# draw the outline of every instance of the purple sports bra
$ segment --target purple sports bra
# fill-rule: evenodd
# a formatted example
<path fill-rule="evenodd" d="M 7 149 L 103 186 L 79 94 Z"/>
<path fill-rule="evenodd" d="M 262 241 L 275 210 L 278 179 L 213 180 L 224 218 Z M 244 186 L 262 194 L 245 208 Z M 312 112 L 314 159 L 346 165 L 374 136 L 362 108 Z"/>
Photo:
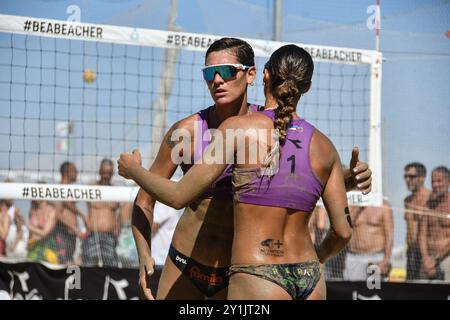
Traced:
<path fill-rule="evenodd" d="M 199 198 L 210 198 L 217 195 L 231 195 L 232 191 L 232 187 L 231 176 L 233 168 L 233 165 L 228 165 L 224 172 L 218 178 Z M 196 135 L 195 134 L 193 164 L 200 158 L 202 154 L 206 149 L 210 142 L 210 141 L 202 139 L 204 134 L 209 128 L 208 125 L 208 117 L 210 110 L 213 106 L 211 106 L 198 112 L 201 131 L 201 135 Z M 256 112 L 263 109 L 263 107 L 254 104 L 250 104 L 248 107 L 249 112 Z M 192 164 L 186 164 L 182 163 L 180 166 L 184 174 L 194 165 Z"/>
<path fill-rule="evenodd" d="M 296 119 L 292 121 L 287 133 L 285 144 L 280 148 L 281 154 L 279 161 L 278 171 L 272 175 L 262 174 L 262 168 L 234 168 L 232 178 L 234 200 L 238 202 L 268 206 L 272 206 L 293 209 L 306 212 L 312 212 L 323 191 L 324 187 L 312 170 L 310 162 L 309 152 L 311 139 L 315 128 L 304 119 Z M 275 115 L 274 110 L 265 110 L 261 112 L 273 120 Z"/>

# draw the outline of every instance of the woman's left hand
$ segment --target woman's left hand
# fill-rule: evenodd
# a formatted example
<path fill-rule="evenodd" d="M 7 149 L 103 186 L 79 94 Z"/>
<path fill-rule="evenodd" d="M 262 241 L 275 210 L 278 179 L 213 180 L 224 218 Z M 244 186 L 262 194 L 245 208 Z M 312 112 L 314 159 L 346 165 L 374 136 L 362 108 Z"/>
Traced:
<path fill-rule="evenodd" d="M 118 161 L 118 167 L 119 175 L 127 179 L 132 179 L 132 172 L 134 168 L 142 166 L 141 165 L 141 155 L 138 149 L 136 149 L 130 154 L 126 152 L 120 154 L 120 157 Z"/>
<path fill-rule="evenodd" d="M 363 194 L 369 194 L 372 188 L 372 172 L 369 168 L 368 164 L 359 160 L 359 149 L 355 146 L 352 151 L 352 157 L 350 163 L 350 167 L 348 171 L 349 176 L 345 177 L 347 189 L 347 191 L 354 190 L 362 191 Z"/>

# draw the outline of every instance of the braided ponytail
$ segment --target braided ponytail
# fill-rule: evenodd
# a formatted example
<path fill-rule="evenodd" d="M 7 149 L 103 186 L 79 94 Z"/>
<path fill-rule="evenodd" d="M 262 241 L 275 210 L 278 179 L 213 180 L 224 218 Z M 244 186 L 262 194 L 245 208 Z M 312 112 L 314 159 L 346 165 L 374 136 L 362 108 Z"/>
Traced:
<path fill-rule="evenodd" d="M 275 117 L 274 126 L 278 133 L 279 137 L 279 141 L 281 145 L 284 145 L 286 139 L 287 133 L 287 129 L 292 120 L 292 113 L 295 112 L 296 106 L 295 101 L 295 97 L 298 96 L 298 90 L 292 80 L 287 80 L 280 85 L 276 87 L 273 94 L 276 99 L 278 103 L 278 107 L 275 110 Z"/>
<path fill-rule="evenodd" d="M 308 52 L 298 46 L 292 45 L 287 45 L 278 49 L 273 53 L 265 67 L 270 72 L 270 85 L 273 96 L 277 102 L 277 107 L 275 110 L 275 115 L 274 126 L 278 134 L 280 145 L 285 143 L 288 128 L 292 120 L 293 113 L 296 111 L 296 107 L 301 95 L 307 91 L 311 82 L 314 67 L 312 59 Z"/>

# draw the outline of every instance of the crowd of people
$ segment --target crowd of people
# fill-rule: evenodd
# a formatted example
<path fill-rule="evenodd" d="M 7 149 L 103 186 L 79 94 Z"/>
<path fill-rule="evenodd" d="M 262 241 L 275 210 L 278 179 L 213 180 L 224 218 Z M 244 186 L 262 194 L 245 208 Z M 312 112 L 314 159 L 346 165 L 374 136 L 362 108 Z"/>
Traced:
<path fill-rule="evenodd" d="M 132 203 L 106 202 L 86 202 L 87 213 L 83 213 L 83 207 L 74 202 L 63 201 L 59 202 L 40 200 L 31 201 L 28 218 L 28 222 L 11 200 L 0 200 L 0 255 L 13 260 L 23 260 L 47 262 L 53 264 L 67 265 L 74 264 L 101 267 L 105 266 L 134 268 L 138 267 L 138 257 L 132 231 L 131 221 Z M 167 252 L 174 226 L 179 216 L 175 209 L 160 204 L 155 211 L 155 221 L 152 234 L 156 245 L 155 253 L 161 252 L 157 261 L 161 263 L 163 253 Z M 111 186 L 114 173 L 114 163 L 109 159 L 102 159 L 98 173 L 100 179 L 91 184 Z M 60 165 L 61 184 L 74 184 L 77 180 L 77 169 L 74 163 L 65 162 Z"/>
<path fill-rule="evenodd" d="M 87 205 L 88 211 L 86 215 L 72 202 L 31 201 L 28 222 L 10 200 L 0 200 L 0 255 L 13 259 L 27 259 L 33 261 L 43 261 L 56 264 L 69 264 L 74 263 L 91 266 L 138 267 L 138 257 L 131 227 L 132 203 L 122 203 L 94 202 Z M 444 166 L 434 168 L 431 175 L 431 191 L 425 187 L 426 167 L 417 161 L 405 165 L 404 177 L 407 188 L 410 193 L 404 200 L 404 218 L 407 226 L 406 243 L 406 280 L 441 280 L 450 281 L 450 201 L 448 187 L 450 176 L 449 169 Z M 353 236 L 349 243 L 340 253 L 325 264 L 325 275 L 327 279 L 360 281 L 367 279 L 367 266 L 378 265 L 381 274 L 386 278 L 391 270 L 394 228 L 393 219 L 393 209 L 388 201 L 384 199 L 382 207 L 349 206 L 353 227 Z M 152 232 L 156 273 L 160 273 L 165 261 L 173 233 L 181 212 L 158 202 L 155 208 Z M 324 206 L 316 206 L 309 223 L 311 239 L 316 246 L 324 237 L 329 228 L 328 217 Z M 99 173 L 100 179 L 96 184 L 110 185 L 114 169 L 113 163 L 108 159 L 103 159 L 100 165 Z M 66 162 L 61 165 L 61 184 L 76 183 L 77 171 L 74 163 Z"/>
<path fill-rule="evenodd" d="M 431 175 L 431 191 L 425 187 L 426 173 L 426 168 L 421 162 L 411 162 L 404 167 L 404 177 L 409 194 L 404 200 L 404 218 L 407 226 L 406 243 L 406 280 L 441 280 L 450 281 L 450 208 L 449 185 L 450 174 L 448 167 L 442 166 L 434 168 Z M 393 218 L 393 209 L 390 203 L 384 199 L 382 207 L 371 207 L 351 206 L 350 210 L 353 223 L 353 236 L 347 247 L 325 265 L 326 274 L 328 279 L 358 280 L 363 281 L 367 279 L 367 267 L 371 265 L 378 265 L 381 276 L 387 278 L 392 267 L 391 263 L 394 231 Z M 316 207 L 310 223 L 310 230 L 312 238 L 317 244 L 322 239 L 329 226 L 324 207 Z"/>

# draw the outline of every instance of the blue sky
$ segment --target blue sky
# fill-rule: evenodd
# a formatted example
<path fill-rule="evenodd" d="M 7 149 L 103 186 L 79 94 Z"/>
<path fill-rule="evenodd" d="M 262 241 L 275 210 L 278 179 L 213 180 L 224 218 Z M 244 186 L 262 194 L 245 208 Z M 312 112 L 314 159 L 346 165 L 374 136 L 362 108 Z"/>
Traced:
<path fill-rule="evenodd" d="M 386 60 L 383 65 L 382 92 L 383 168 L 383 187 L 394 208 L 396 233 L 395 240 L 396 244 L 404 243 L 404 229 L 402 203 L 407 193 L 403 178 L 403 166 L 411 161 L 422 161 L 429 170 L 439 165 L 450 165 L 450 90 L 450 40 L 445 34 L 450 28 L 450 1 L 436 0 L 405 0 L 391 1 L 381 0 L 381 49 Z M 282 41 L 371 49 L 375 47 L 375 32 L 366 27 L 367 7 L 376 2 L 360 0 L 327 1 L 283 0 Z M 66 10 L 69 5 L 78 5 L 81 10 L 81 21 L 86 22 L 158 29 L 166 29 L 170 0 L 145 1 L 141 0 L 120 1 L 116 0 L 82 1 L 34 0 L 3 0 L 0 4 L 0 13 L 66 20 L 69 15 Z M 190 32 L 264 39 L 272 39 L 272 1 L 266 0 L 223 0 L 219 1 L 201 0 L 178 0 L 177 24 L 184 32 Z M 430 179 L 428 175 L 426 184 L 430 188 Z"/>

